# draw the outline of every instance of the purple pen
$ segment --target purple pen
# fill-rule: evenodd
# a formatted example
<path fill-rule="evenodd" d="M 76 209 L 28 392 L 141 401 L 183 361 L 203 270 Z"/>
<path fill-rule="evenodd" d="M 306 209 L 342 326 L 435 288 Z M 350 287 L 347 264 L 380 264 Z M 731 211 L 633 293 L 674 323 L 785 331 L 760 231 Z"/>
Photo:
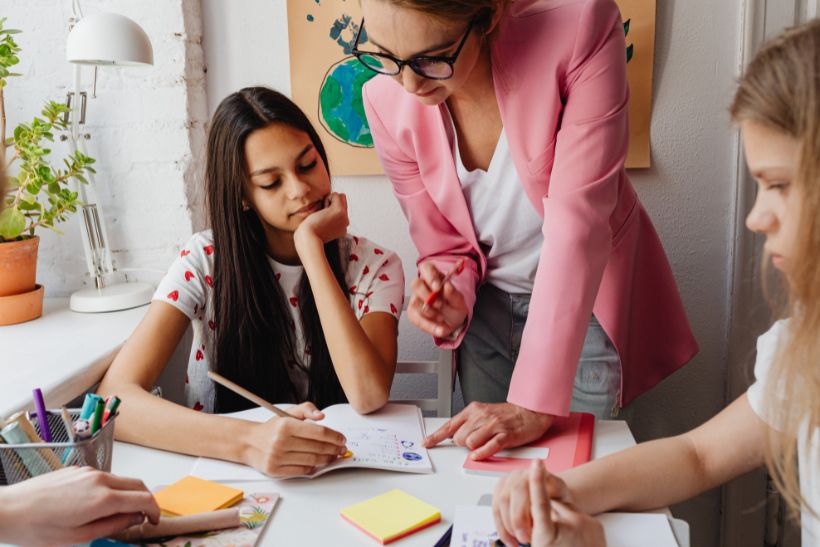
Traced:
<path fill-rule="evenodd" d="M 33 391 L 33 396 L 35 407 L 37 412 L 37 416 L 40 427 L 40 434 L 45 442 L 52 442 L 52 437 L 48 422 L 48 418 L 42 393 L 40 388 L 35 388 Z"/>

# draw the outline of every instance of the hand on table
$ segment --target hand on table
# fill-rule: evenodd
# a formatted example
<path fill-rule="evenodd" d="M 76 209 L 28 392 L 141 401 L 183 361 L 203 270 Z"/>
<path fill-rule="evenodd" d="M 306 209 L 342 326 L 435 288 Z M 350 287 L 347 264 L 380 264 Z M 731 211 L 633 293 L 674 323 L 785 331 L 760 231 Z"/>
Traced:
<path fill-rule="evenodd" d="M 412 292 L 408 305 L 408 317 L 413 324 L 423 331 L 440 338 L 445 338 L 449 336 L 459 327 L 465 323 L 468 311 L 463 295 L 456 289 L 450 281 L 443 283 L 443 289 L 434 303 L 425 308 L 424 304 L 431 293 L 442 288 L 442 281 L 445 275 L 429 262 L 423 262 L 419 268 L 419 277 L 410 284 Z"/>
<path fill-rule="evenodd" d="M 0 542 L 30 546 L 51 545 L 66 545 L 85 542 L 113 534 L 131 526 L 141 524 L 147 518 L 153 523 L 159 522 L 160 510 L 152 494 L 139 479 L 120 477 L 88 467 L 68 467 L 9 486 L 0 487 Z"/>
<path fill-rule="evenodd" d="M 490 404 L 473 402 L 425 439 L 425 447 L 430 448 L 448 438 L 452 438 L 455 444 L 469 448 L 472 452 L 471 457 L 476 460 L 485 459 L 506 448 L 521 446 L 540 438 L 551 426 L 555 417 L 551 415 L 538 413 L 509 403 L 496 403 Z"/>
<path fill-rule="evenodd" d="M 279 477 L 310 474 L 316 467 L 325 466 L 347 452 L 346 440 L 341 433 L 307 420 L 321 420 L 325 416 L 312 403 L 306 402 L 286 410 L 296 419 L 275 417 L 263 423 L 255 424 L 249 439 L 246 460 L 247 464 L 270 476 Z"/>
<path fill-rule="evenodd" d="M 529 471 L 517 471 L 501 479 L 497 484 L 493 497 L 493 511 L 496 528 L 502 542 L 507 545 L 529 544 L 533 547 L 607 547 L 602 525 L 599 521 L 574 507 L 571 495 L 564 481 L 546 472 L 543 462 L 534 459 Z"/>

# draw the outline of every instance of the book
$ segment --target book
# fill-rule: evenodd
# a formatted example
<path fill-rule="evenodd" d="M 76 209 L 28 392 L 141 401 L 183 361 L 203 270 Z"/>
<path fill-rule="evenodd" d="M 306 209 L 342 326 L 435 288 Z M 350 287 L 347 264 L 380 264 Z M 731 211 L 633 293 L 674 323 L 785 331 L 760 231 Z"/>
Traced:
<path fill-rule="evenodd" d="M 539 439 L 522 447 L 504 450 L 485 460 L 472 460 L 468 454 L 463 466 L 466 473 L 489 475 L 502 475 L 513 471 L 528 469 L 533 459 L 545 460 L 547 468 L 551 473 L 557 473 L 590 461 L 595 419 L 592 414 L 582 413 L 572 413 L 567 417 L 557 417 L 551 428 Z"/>
<path fill-rule="evenodd" d="M 154 496 L 161 510 L 171 515 L 182 516 L 208 512 L 233 506 L 244 498 L 244 491 L 192 476 L 187 476 L 182 479 L 156 492 Z"/>
<path fill-rule="evenodd" d="M 665 514 L 653 513 L 605 513 L 596 517 L 603 525 L 607 547 L 678 547 L 669 519 Z M 492 510 L 490 506 L 480 506 L 456 505 L 453 529 L 450 542 L 450 547 L 471 547 L 477 545 L 493 545 L 498 536 L 495 526 Z"/>
<path fill-rule="evenodd" d="M 383 545 L 404 537 L 439 522 L 441 518 L 440 511 L 435 507 L 399 489 L 395 489 L 388 492 L 342 509 L 340 513 L 343 518 Z"/>
<path fill-rule="evenodd" d="M 333 405 L 324 409 L 325 418 L 314 423 L 339 431 L 347 440 L 347 447 L 353 453 L 348 457 L 344 457 L 301 477 L 312 478 L 336 469 L 353 468 L 369 468 L 412 473 L 433 473 L 433 467 L 426 448 L 422 444 L 425 434 L 422 411 L 414 405 L 389 403 L 378 411 L 367 415 L 360 415 L 348 404 Z M 191 471 L 191 475 L 218 482 L 269 479 L 266 475 L 248 466 L 209 458 L 198 458 Z M 262 407 L 224 415 L 229 417 L 261 422 L 271 419 L 274 415 Z M 292 405 L 278 405 L 285 409 Z"/>

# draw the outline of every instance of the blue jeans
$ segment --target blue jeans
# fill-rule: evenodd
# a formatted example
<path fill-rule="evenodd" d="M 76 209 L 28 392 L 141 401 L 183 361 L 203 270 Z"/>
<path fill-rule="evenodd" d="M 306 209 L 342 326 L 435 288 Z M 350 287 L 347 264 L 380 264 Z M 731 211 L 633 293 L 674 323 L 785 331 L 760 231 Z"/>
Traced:
<path fill-rule="evenodd" d="M 530 294 L 510 294 L 487 283 L 479 289 L 471 324 L 459 349 L 458 360 L 459 377 L 465 404 L 475 401 L 494 403 L 506 401 L 511 378 L 518 355 L 523 331 L 527 317 L 530 298 Z M 617 416 L 620 395 L 621 373 L 620 360 L 614 345 L 593 315 L 590 320 L 576 374 L 571 405 L 571 410 L 577 412 L 589 412 L 599 418 L 610 419 Z"/>

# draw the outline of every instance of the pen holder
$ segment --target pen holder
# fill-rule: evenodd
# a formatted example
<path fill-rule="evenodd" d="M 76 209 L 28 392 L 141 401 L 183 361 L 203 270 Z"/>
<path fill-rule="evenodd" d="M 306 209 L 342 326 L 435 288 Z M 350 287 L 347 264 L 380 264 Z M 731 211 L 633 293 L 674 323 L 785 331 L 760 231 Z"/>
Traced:
<path fill-rule="evenodd" d="M 18 483 L 40 474 L 47 473 L 61 467 L 76 466 L 89 466 L 105 471 L 110 471 L 114 434 L 114 425 L 117 414 L 111 415 L 103 426 L 92 437 L 72 442 L 69 437 L 59 411 L 50 410 L 46 413 L 53 442 L 20 444 L 8 444 L 0 443 L 0 485 Z M 80 409 L 69 409 L 69 414 L 73 423 L 79 419 Z M 37 419 L 31 419 L 38 434 L 42 437 Z M 31 413 L 32 418 L 37 414 Z"/>

